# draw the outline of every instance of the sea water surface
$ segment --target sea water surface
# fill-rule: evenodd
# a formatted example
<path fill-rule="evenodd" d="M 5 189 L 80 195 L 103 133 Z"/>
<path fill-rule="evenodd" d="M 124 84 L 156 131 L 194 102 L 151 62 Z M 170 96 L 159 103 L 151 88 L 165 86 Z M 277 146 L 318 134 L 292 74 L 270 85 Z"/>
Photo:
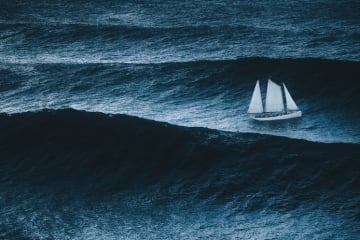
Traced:
<path fill-rule="evenodd" d="M 358 1 L 186 1 L 30 1 L 0 1 L 0 239 L 203 239 L 360 239 L 360 146 L 359 78 L 360 74 L 360 5 Z M 266 88 L 266 80 L 271 77 L 276 83 L 284 82 L 303 113 L 303 117 L 293 121 L 273 123 L 257 123 L 248 118 L 247 109 L 256 80 L 260 80 L 263 96 Z"/>

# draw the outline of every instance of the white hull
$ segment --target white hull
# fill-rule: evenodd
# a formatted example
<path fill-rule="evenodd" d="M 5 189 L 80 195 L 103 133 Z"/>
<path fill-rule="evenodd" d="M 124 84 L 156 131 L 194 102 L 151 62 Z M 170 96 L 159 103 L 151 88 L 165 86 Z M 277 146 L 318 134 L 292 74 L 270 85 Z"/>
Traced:
<path fill-rule="evenodd" d="M 286 114 L 275 116 L 252 116 L 251 118 L 258 121 L 268 121 L 283 120 L 295 118 L 298 118 L 302 116 L 302 112 L 301 111 L 298 111 L 294 112 Z"/>

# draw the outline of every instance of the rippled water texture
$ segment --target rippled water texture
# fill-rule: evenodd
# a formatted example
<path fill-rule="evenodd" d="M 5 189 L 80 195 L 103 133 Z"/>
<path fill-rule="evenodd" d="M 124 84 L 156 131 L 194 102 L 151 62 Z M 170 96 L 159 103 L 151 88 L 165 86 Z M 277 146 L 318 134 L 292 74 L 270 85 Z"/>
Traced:
<path fill-rule="evenodd" d="M 360 5 L 359 1 L 160 1 L 16 1 L 0 0 L 0 239 L 360 239 L 360 113 L 359 109 L 360 41 Z M 247 110 L 255 82 L 259 78 L 264 98 L 268 77 L 279 84 L 284 81 L 304 116 L 293 121 L 273 123 L 258 123 L 248 119 Z"/>

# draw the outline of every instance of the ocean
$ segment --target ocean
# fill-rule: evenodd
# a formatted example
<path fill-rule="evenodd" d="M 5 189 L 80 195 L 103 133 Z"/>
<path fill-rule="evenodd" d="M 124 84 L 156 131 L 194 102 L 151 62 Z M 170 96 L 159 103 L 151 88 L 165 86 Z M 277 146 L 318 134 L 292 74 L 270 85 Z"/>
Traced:
<path fill-rule="evenodd" d="M 277 1 L 195 1 L 51 0 L 0 0 L 0 239 L 360 239 L 360 61 L 360 2 L 355 0 Z M 255 81 L 259 80 L 264 94 L 268 78 L 279 84 L 284 82 L 303 113 L 302 118 L 287 121 L 261 123 L 250 119 L 247 112 Z"/>

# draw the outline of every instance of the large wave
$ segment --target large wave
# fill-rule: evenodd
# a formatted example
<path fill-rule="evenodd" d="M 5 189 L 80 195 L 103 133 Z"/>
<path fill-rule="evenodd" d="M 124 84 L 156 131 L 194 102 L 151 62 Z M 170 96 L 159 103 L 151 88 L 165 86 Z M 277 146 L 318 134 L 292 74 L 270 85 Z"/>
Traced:
<path fill-rule="evenodd" d="M 64 177 L 74 178 L 74 184 L 85 176 L 99 178 L 99 173 L 104 181 L 109 177 L 120 178 L 110 183 L 116 185 L 126 179 L 144 184 L 151 184 L 165 177 L 197 177 L 201 178 L 205 175 L 209 180 L 221 173 L 223 177 L 221 184 L 237 184 L 228 177 L 236 175 L 240 183 L 255 175 L 262 179 L 259 183 L 273 177 L 279 185 L 298 182 L 292 187 L 302 187 L 301 195 L 315 191 L 330 191 L 338 187 L 345 191 L 358 188 L 360 147 L 356 144 L 326 144 L 266 135 L 224 132 L 202 128 L 186 128 L 124 115 L 109 115 L 65 109 L 66 110 L 46 110 L 39 112 L 31 112 L 0 116 L 1 138 L 2 180 L 20 182 L 37 181 L 44 178 L 49 185 L 58 181 L 62 183 Z M 310 187 L 299 182 L 309 181 L 309 177 L 312 182 Z M 332 182 L 334 185 L 321 185 L 320 182 Z M 217 186 L 222 192 L 226 187 Z M 143 180 L 151 176 L 153 181 Z M 17 168 L 4 167 L 9 164 Z M 243 194 L 235 191 L 230 194 Z M 347 182 L 346 189 L 341 188 Z M 175 171 L 180 175 L 172 175 Z M 95 183 L 91 187 L 97 187 Z M 268 186 L 271 190 L 274 186 Z"/>
<path fill-rule="evenodd" d="M 320 236 L 327 237 L 342 233 L 355 238 L 359 230 L 354 223 L 360 220 L 358 191 L 360 184 L 360 149 L 358 144 L 325 144 L 257 134 L 230 133 L 202 128 L 186 128 L 124 115 L 110 115 L 68 110 L 48 110 L 0 116 L 0 158 L 2 218 L 0 224 L 4 238 L 31 236 L 35 238 L 54 237 L 93 238 L 92 234 L 124 234 L 131 238 L 147 233 L 142 229 L 134 228 L 136 235 L 131 229 L 119 228 L 126 221 L 137 226 L 145 226 L 143 220 L 149 217 L 151 236 L 160 237 L 159 229 L 173 229 L 166 232 L 166 236 L 178 236 L 185 223 L 192 222 L 195 228 L 184 228 L 191 232 L 196 229 L 198 224 L 211 228 L 214 234 L 221 236 L 225 227 L 231 236 L 240 224 L 259 224 L 261 220 L 268 222 L 262 228 L 262 234 L 285 236 L 290 233 L 286 230 L 276 233 L 267 228 L 277 221 L 293 221 L 291 233 L 300 236 L 313 236 L 314 232 L 307 217 L 312 219 L 311 223 L 317 230 L 329 229 Z M 218 230 L 201 219 L 205 217 L 218 224 L 231 218 L 235 225 L 229 223 Z M 249 234 L 260 236 L 251 226 L 239 235 L 245 236 Z M 197 233 L 184 232 L 185 236 L 204 234 L 200 229 Z M 244 222 L 236 216 L 247 216 L 253 219 Z M 56 231 L 60 225 L 66 232 Z M 12 219 L 13 214 L 19 216 Z M 79 228 L 82 233 L 77 235 Z"/>
<path fill-rule="evenodd" d="M 9 113 L 38 110 L 45 108 L 58 109 L 71 107 L 77 109 L 110 113 L 123 113 L 168 122 L 179 125 L 205 127 L 229 131 L 260 132 L 326 142 L 359 142 L 359 114 L 358 107 L 360 86 L 356 77 L 360 75 L 358 62 L 306 58 L 302 59 L 245 58 L 236 60 L 218 61 L 173 62 L 158 64 L 105 64 L 101 63 L 93 64 L 10 64 L 2 65 L 0 71 L 2 78 L 0 86 L 1 92 L 1 111 Z M 271 76 L 275 82 L 285 82 L 294 98 L 304 113 L 302 120 L 294 125 L 267 126 L 266 124 L 258 125 L 250 122 L 246 113 L 255 81 L 260 78 L 263 92 L 265 92 L 266 80 Z"/>
<path fill-rule="evenodd" d="M 352 1 L 340 2 L 315 2 L 311 4 L 294 4 L 284 1 L 276 3 L 263 2 L 252 4 L 245 2 L 218 4 L 214 2 L 188 1 L 173 3 L 158 3 L 118 1 L 85 2 L 59 1 L 46 3 L 33 1 L 3 1 L 0 17 L 0 40 L 3 47 L 0 47 L 0 62 L 20 62 L 24 63 L 50 61 L 54 62 L 53 56 L 73 62 L 116 62 L 121 61 L 141 63 L 149 63 L 171 61 L 185 61 L 229 59 L 257 56 L 277 58 L 282 57 L 307 57 L 337 59 L 359 61 L 358 32 L 358 15 Z M 277 10 L 277 14 L 269 14 L 265 9 Z M 337 9 L 347 9 L 345 14 Z"/>

